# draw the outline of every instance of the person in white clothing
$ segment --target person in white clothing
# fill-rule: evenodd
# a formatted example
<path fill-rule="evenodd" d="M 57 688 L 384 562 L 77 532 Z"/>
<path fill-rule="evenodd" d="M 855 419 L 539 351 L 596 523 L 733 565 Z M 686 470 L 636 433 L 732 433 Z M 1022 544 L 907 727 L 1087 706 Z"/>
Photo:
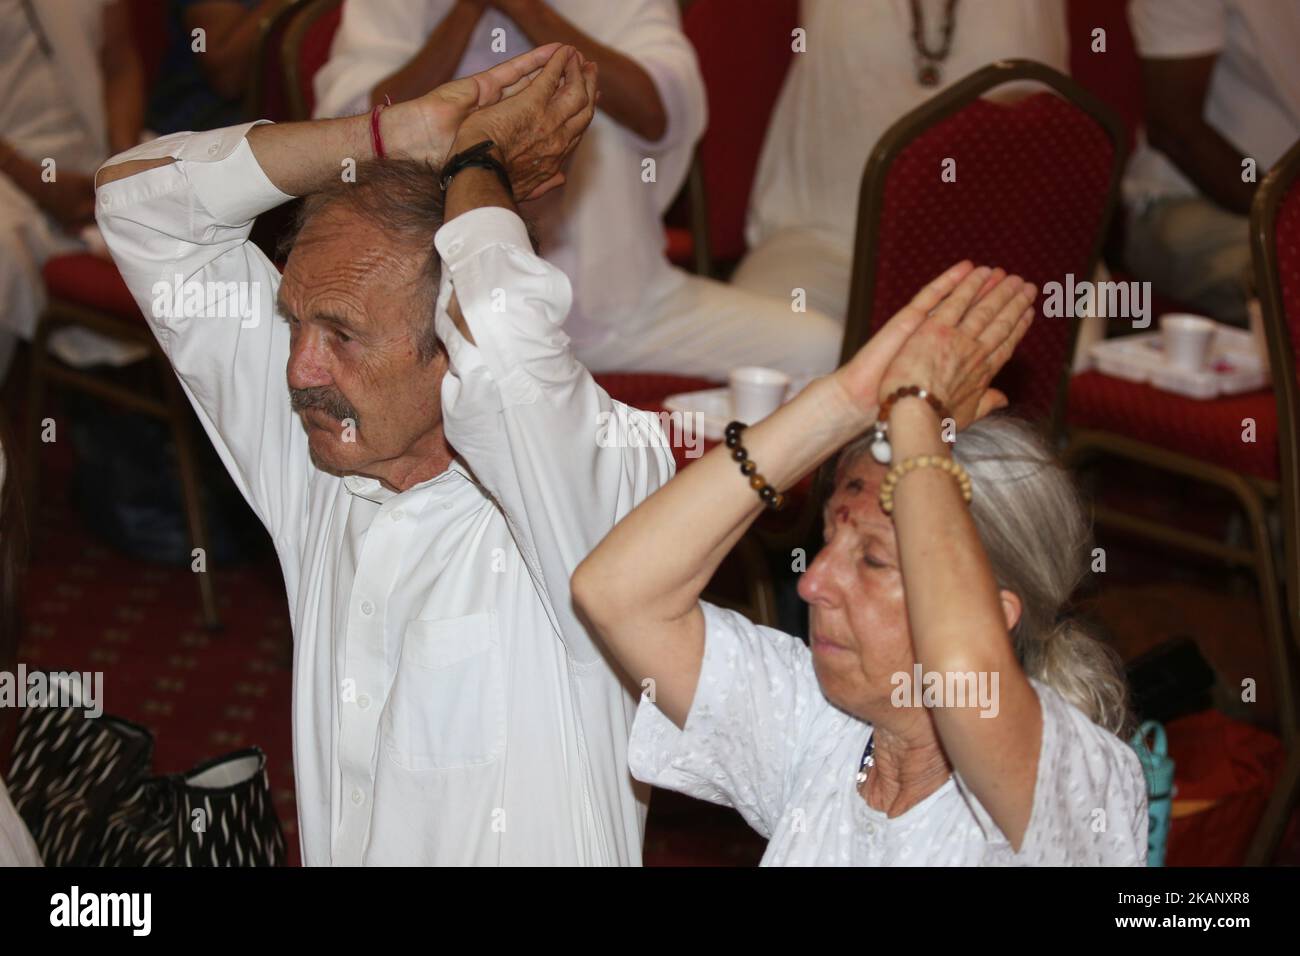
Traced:
<path fill-rule="evenodd" d="M 30 339 L 47 298 L 40 270 L 50 256 L 87 249 L 80 232 L 94 221 L 92 173 L 110 153 L 136 144 L 140 133 L 144 106 L 143 71 L 132 41 L 127 0 L 69 0 L 41 5 L 29 0 L 0 0 L 0 381 L 5 377 L 18 341 Z"/>
<path fill-rule="evenodd" d="M 1126 265 L 1140 278 L 1152 282 L 1156 291 L 1222 320 L 1245 326 L 1249 269 L 1248 215 L 1258 181 L 1300 137 L 1300 4 L 1254 0 L 1132 0 L 1128 12 L 1142 66 L 1146 121 L 1123 184 L 1129 217 L 1125 246 Z"/>
<path fill-rule="evenodd" d="M 1064 0 L 801 0 L 799 22 L 806 35 L 806 51 L 795 54 L 769 124 L 750 201 L 745 237 L 751 248 L 731 279 L 736 286 L 789 302 L 793 288 L 804 288 L 810 306 L 842 323 L 847 309 L 861 179 L 868 157 L 879 138 L 892 124 L 944 88 L 998 59 L 1018 57 L 1039 61 L 1065 73 L 1069 66 Z"/>
<path fill-rule="evenodd" d="M 514 202 L 547 193 L 595 111 L 596 70 L 572 48 L 552 44 L 378 113 L 375 133 L 369 116 L 286 125 L 256 124 L 165 137 L 116 157 L 99 173 L 98 221 L 127 283 L 149 319 L 231 475 L 274 538 L 286 582 L 295 640 L 293 713 L 295 774 L 303 862 L 321 864 L 634 864 L 640 862 L 646 792 L 628 776 L 625 744 L 636 702 L 575 616 L 568 594 L 569 573 L 615 521 L 672 474 L 672 458 L 654 417 L 617 406 L 575 359 L 560 328 L 571 301 L 566 276 L 535 253 Z M 248 239 L 254 217 L 296 195 L 307 195 L 303 220 L 283 275 Z M 596 440 L 610 416 L 635 431 L 616 442 Z M 198 290 L 182 309 L 173 284 Z"/>
<path fill-rule="evenodd" d="M 533 44 L 557 41 L 571 44 L 602 64 L 601 109 L 566 170 L 567 186 L 544 199 L 536 212 L 542 255 L 573 279 L 574 303 L 566 328 L 578 358 L 594 371 L 656 371 L 723 379 L 734 366 L 766 365 L 800 377 L 829 371 L 837 361 L 843 332 L 834 321 L 788 298 L 780 302 L 676 269 L 666 258 L 662 217 L 683 183 L 706 120 L 705 95 L 694 50 L 682 32 L 676 0 L 369 0 L 346 3 L 328 62 L 316 76 L 317 116 L 333 117 L 362 112 L 388 97 L 395 102 L 422 94 L 441 81 L 479 71 Z"/>
<path fill-rule="evenodd" d="M 1140 865 L 1146 857 L 1147 796 L 1138 757 L 1118 736 L 1129 722 L 1124 681 L 1116 658 L 1062 610 L 1088 565 L 1088 525 L 1067 476 L 1029 426 L 1004 418 L 979 419 L 1007 401 L 987 387 L 1032 322 L 1035 289 L 1015 277 L 961 263 L 923 290 L 846 364 L 753 428 L 728 427 L 727 443 L 691 466 L 621 521 L 574 573 L 572 594 L 620 663 L 646 688 L 629 743 L 632 772 L 642 780 L 735 808 L 769 841 L 763 863 L 803 865 Z M 810 645 L 698 600 L 721 557 L 764 508 L 847 442 L 824 513 L 825 545 L 800 579 L 799 594 L 810 606 Z M 952 446 L 944 440 L 946 418 L 960 429 Z"/>

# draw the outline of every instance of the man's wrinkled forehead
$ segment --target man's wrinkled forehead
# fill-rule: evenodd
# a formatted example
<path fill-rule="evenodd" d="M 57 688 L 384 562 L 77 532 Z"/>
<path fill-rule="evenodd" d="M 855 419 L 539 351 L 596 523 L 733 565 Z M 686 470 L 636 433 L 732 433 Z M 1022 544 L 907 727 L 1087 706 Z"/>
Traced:
<path fill-rule="evenodd" d="M 308 318 L 319 303 L 330 302 L 329 313 L 335 313 L 341 305 L 364 313 L 363 305 L 384 303 L 419 291 L 419 269 L 413 258 L 373 227 L 363 228 L 352 234 L 311 230 L 310 222 L 286 263 L 276 304 L 285 315 Z"/>

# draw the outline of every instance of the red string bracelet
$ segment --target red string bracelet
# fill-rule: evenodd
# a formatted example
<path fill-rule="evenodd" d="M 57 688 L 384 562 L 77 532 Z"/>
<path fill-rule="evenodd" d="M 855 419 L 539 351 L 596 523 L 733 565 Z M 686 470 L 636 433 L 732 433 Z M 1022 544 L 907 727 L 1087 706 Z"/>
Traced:
<path fill-rule="evenodd" d="M 391 105 L 391 98 L 386 95 L 384 104 L 378 104 L 372 109 L 371 118 L 372 147 L 376 158 L 382 160 L 386 157 L 379 125 L 379 118 L 381 113 L 386 107 Z"/>

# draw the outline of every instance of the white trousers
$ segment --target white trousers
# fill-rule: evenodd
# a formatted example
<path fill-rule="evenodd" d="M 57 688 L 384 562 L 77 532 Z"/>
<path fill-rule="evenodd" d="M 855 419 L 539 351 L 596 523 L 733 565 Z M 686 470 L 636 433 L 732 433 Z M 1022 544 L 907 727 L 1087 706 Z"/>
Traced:
<path fill-rule="evenodd" d="M 0 174 L 0 382 L 6 376 L 18 339 L 31 340 L 37 319 L 47 302 L 41 271 L 44 262 L 53 255 L 82 248 L 80 240 L 64 234 L 8 177 Z"/>
<path fill-rule="evenodd" d="M 804 229 L 787 229 L 776 232 L 748 252 L 732 277 L 732 285 L 772 298 L 790 302 L 796 290 L 804 290 L 808 307 L 834 319 L 842 326 L 846 315 L 853 256 L 852 244 L 835 241 L 821 233 Z"/>
<path fill-rule="evenodd" d="M 599 346 L 577 349 L 578 358 L 592 371 L 624 371 L 663 372 L 724 381 L 732 368 L 753 365 L 775 368 L 797 378 L 824 374 L 836 368 L 842 340 L 842 325 L 810 307 L 796 312 L 789 296 L 769 297 L 673 269 L 670 278 L 651 297 L 643 316 L 628 332 L 621 332 Z"/>

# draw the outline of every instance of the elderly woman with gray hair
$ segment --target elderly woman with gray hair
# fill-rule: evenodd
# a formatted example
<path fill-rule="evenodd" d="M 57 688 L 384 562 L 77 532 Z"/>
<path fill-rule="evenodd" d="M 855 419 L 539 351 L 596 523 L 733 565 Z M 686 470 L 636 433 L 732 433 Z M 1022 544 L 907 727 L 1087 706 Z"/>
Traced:
<path fill-rule="evenodd" d="M 1006 402 L 987 386 L 1032 322 L 1035 289 L 1016 277 L 962 263 L 931 283 L 847 364 L 753 427 L 729 426 L 727 444 L 692 465 L 627 516 L 577 569 L 572 583 L 574 598 L 613 654 L 645 690 L 632 733 L 629 762 L 638 779 L 736 808 L 769 842 L 763 863 L 855 865 L 1143 864 L 1146 856 L 1146 796 L 1139 761 L 1119 736 L 1127 720 L 1125 684 L 1113 655 L 1061 612 L 1087 569 L 1088 528 L 1070 482 L 1032 431 L 1007 418 L 981 418 Z M 810 645 L 698 600 L 720 561 L 763 508 L 781 504 L 781 492 L 847 444 L 824 515 L 825 544 L 798 585 L 810 609 Z"/>

